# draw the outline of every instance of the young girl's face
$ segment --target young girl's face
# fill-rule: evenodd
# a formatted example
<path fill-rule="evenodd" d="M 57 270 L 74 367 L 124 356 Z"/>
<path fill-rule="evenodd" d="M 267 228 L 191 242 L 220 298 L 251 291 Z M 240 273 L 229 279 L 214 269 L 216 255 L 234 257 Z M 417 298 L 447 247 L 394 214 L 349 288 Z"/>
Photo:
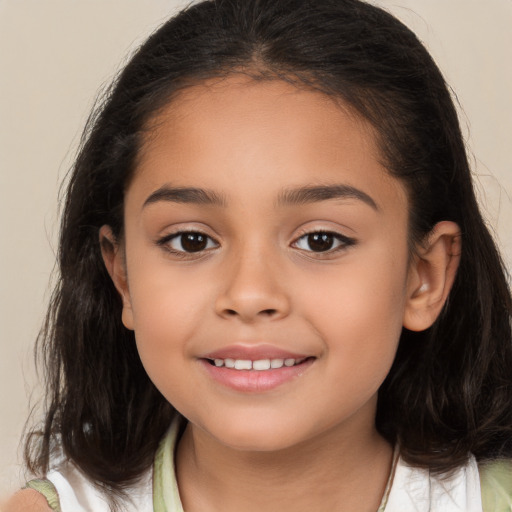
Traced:
<path fill-rule="evenodd" d="M 408 204 L 406 190 L 381 164 L 373 132 L 367 123 L 323 94 L 298 88 L 280 81 L 256 82 L 234 75 L 226 80 L 190 87 L 171 102 L 151 124 L 135 174 L 125 196 L 125 238 L 116 258 L 116 282 L 124 300 L 123 323 L 135 332 L 139 354 L 150 377 L 166 398 L 195 426 L 223 445 L 246 450 L 279 450 L 336 430 L 341 434 L 373 431 L 377 391 L 392 365 L 412 287 L 408 248 Z"/>

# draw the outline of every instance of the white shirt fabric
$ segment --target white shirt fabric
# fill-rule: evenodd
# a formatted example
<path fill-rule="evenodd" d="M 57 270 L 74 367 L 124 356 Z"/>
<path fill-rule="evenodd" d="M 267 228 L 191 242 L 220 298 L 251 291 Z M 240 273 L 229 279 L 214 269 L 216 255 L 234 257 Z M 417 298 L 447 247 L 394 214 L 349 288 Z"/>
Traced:
<path fill-rule="evenodd" d="M 413 468 L 405 464 L 400 457 L 397 464 L 393 481 L 386 506 L 383 510 L 389 512 L 483 512 L 478 465 L 472 456 L 468 464 L 458 469 L 448 478 L 444 478 L 431 474 L 428 469 Z"/>
<path fill-rule="evenodd" d="M 92 485 L 90 481 L 72 463 L 67 463 L 60 467 L 59 470 L 53 470 L 48 473 L 47 478 L 54 486 L 58 494 L 61 508 L 61 512 L 111 512 L 104 492 Z M 123 502 L 122 508 L 123 512 L 153 512 L 153 505 L 152 478 L 151 471 L 143 478 L 138 486 L 130 489 L 129 495 L 130 501 Z"/>

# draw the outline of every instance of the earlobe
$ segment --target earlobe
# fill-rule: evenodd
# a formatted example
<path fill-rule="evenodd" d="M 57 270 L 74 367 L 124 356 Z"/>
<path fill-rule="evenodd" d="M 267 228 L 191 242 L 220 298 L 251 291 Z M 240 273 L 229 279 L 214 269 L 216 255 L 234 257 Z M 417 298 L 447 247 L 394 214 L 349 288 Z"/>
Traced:
<path fill-rule="evenodd" d="M 126 328 L 133 330 L 133 317 L 125 264 L 122 249 L 112 232 L 110 226 L 105 225 L 100 228 L 99 237 L 101 250 L 104 263 L 116 289 L 121 297 L 123 305 L 122 316 L 122 322 Z"/>
<path fill-rule="evenodd" d="M 460 260 L 461 250 L 461 231 L 456 223 L 444 220 L 436 225 L 423 244 L 417 247 L 416 253 L 409 269 L 408 281 L 407 300 L 404 313 L 403 324 L 407 329 L 414 331 L 421 331 L 430 327 L 438 317 L 447 299 L 455 279 Z"/>

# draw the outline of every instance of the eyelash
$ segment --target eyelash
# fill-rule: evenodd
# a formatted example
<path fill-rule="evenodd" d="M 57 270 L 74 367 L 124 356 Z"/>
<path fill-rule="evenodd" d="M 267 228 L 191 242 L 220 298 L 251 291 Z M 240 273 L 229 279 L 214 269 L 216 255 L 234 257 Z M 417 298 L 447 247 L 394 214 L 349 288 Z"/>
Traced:
<path fill-rule="evenodd" d="M 194 230 L 185 230 L 176 232 L 163 237 L 156 242 L 158 246 L 163 248 L 175 256 L 182 258 L 188 258 L 200 256 L 219 246 L 218 242 L 208 235 L 200 231 Z M 356 244 L 356 240 L 338 233 L 326 230 L 316 230 L 305 232 L 295 239 L 291 246 L 296 248 L 303 252 L 315 254 L 319 257 L 326 257 L 342 251 Z M 300 241 L 305 239 L 309 245 L 313 241 L 307 239 L 314 236 L 324 238 L 319 240 L 320 243 L 326 241 L 326 236 L 330 239 L 326 242 L 334 244 L 339 243 L 334 248 L 330 247 L 324 250 L 315 251 L 302 248 L 298 245 Z M 196 251 L 187 251 L 183 246 L 183 237 L 187 235 L 194 235 L 206 239 L 206 246 Z M 175 249 L 170 245 L 173 240 L 180 240 L 181 249 Z"/>
<path fill-rule="evenodd" d="M 167 251 L 175 256 L 182 258 L 188 258 L 201 255 L 215 247 L 219 246 L 218 242 L 208 235 L 198 230 L 186 230 L 182 231 L 179 231 L 165 236 L 156 241 L 157 245 L 163 248 Z M 206 247 L 197 251 L 190 251 L 175 249 L 170 245 L 173 240 L 180 240 L 181 247 L 183 248 L 183 237 L 187 235 L 197 235 L 202 238 L 206 239 Z M 214 245 L 212 247 L 211 245 L 212 240 Z"/>
<path fill-rule="evenodd" d="M 327 257 L 337 253 L 343 251 L 356 244 L 356 240 L 332 231 L 324 230 L 316 230 L 312 231 L 309 231 L 302 234 L 291 244 L 300 250 L 306 253 L 310 253 L 314 254 L 318 257 Z M 334 248 L 330 247 L 325 250 L 317 251 L 310 250 L 298 247 L 298 243 L 305 238 L 309 244 L 312 241 L 307 239 L 316 235 L 322 237 L 325 241 L 325 237 L 329 237 L 334 245 L 338 241 L 338 245 Z M 323 243 L 321 239 L 319 243 Z"/>

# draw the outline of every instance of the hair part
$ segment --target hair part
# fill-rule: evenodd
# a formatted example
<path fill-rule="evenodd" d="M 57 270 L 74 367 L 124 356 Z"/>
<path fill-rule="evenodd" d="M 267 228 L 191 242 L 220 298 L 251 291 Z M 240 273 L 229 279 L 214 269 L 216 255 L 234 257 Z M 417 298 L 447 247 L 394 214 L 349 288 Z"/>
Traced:
<path fill-rule="evenodd" d="M 191 5 L 156 31 L 132 58 L 88 124 L 70 179 L 62 217 L 58 258 L 60 275 L 39 341 L 46 367 L 48 392 L 46 418 L 39 437 L 29 437 L 26 454 L 29 467 L 35 472 L 48 470 L 52 441 L 57 435 L 66 455 L 97 484 L 117 492 L 138 478 L 151 465 L 156 447 L 176 412 L 150 381 L 139 360 L 133 333 L 121 325 L 121 301 L 104 266 L 98 236 L 101 225 L 109 224 L 115 236 L 122 239 L 124 193 L 137 167 L 137 160 L 150 122 L 179 91 L 209 79 L 242 72 L 257 80 L 283 79 L 302 87 L 311 87 L 338 98 L 374 125 L 385 167 L 407 187 L 410 203 L 411 245 L 420 242 L 440 220 L 456 221 L 462 231 L 462 256 L 456 280 L 442 314 L 429 330 L 417 333 L 403 330 L 394 365 L 379 392 L 376 426 L 385 438 L 398 445 L 406 462 L 444 473 L 464 463 L 471 451 L 479 460 L 512 455 L 512 339 L 511 328 L 512 302 L 500 256 L 479 212 L 457 115 L 446 84 L 434 61 L 412 32 L 384 10 L 358 0 L 210 0 Z"/>

